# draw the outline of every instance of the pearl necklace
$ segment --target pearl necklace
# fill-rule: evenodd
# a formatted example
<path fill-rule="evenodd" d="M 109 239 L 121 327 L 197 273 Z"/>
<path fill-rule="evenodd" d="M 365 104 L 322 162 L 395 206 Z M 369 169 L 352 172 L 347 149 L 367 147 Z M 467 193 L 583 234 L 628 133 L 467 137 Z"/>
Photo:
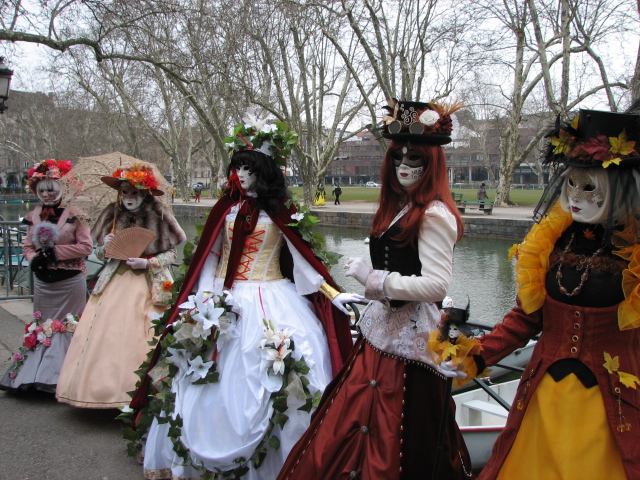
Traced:
<path fill-rule="evenodd" d="M 575 237 L 575 232 L 573 232 L 568 243 L 564 249 L 559 259 L 559 264 L 556 276 L 560 292 L 565 295 L 570 297 L 579 294 L 584 284 L 588 278 L 590 269 L 594 258 L 602 253 L 604 247 L 600 247 L 590 258 L 583 260 L 577 268 L 578 271 L 584 268 L 584 271 L 581 276 L 579 285 L 570 292 L 562 285 L 561 281 L 563 277 L 562 268 L 566 254 L 570 251 Z"/>

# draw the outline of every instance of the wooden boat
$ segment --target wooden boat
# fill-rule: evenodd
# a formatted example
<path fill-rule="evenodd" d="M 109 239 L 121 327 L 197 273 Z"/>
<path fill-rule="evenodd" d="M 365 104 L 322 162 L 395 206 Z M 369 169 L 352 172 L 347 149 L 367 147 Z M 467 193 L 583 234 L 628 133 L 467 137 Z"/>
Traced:
<path fill-rule="evenodd" d="M 481 387 L 452 395 L 456 405 L 456 420 L 459 426 L 472 459 L 473 469 L 481 468 L 485 466 L 490 455 L 494 444 L 498 436 L 503 430 L 509 411 Z M 514 400 L 519 380 L 512 380 L 504 383 L 486 385 L 486 387 L 501 398 L 510 406 Z M 484 383 L 484 379 L 478 381 Z"/>

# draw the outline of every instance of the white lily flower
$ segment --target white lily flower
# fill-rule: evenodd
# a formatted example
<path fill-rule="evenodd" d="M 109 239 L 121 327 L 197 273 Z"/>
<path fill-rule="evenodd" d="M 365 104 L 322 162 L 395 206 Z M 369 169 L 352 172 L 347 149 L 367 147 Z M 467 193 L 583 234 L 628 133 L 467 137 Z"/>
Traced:
<path fill-rule="evenodd" d="M 273 361 L 273 370 L 275 374 L 282 375 L 285 369 L 284 360 L 288 355 L 292 351 L 287 348 L 283 346 L 278 349 L 266 348 L 263 351 L 265 355 L 267 360 Z"/>
<path fill-rule="evenodd" d="M 199 322 L 193 327 L 192 332 L 192 336 L 195 338 L 201 338 L 205 341 L 211 334 L 211 328 L 205 328 L 203 322 Z"/>
<path fill-rule="evenodd" d="M 189 363 L 191 366 L 186 375 L 192 374 L 191 381 L 196 381 L 202 378 L 205 378 L 209 370 L 213 364 L 213 361 L 207 362 L 204 361 L 201 356 L 197 356 L 197 357 L 189 361 Z"/>
<path fill-rule="evenodd" d="M 200 305 L 207 301 L 211 297 L 210 293 L 200 292 L 195 295 L 190 295 L 187 300 L 187 301 L 178 306 L 179 308 L 185 310 L 199 309 Z"/>
<path fill-rule="evenodd" d="M 297 213 L 292 215 L 291 218 L 291 219 L 296 221 L 297 222 L 301 221 L 304 217 L 305 216 L 304 213 L 300 212 Z"/>
<path fill-rule="evenodd" d="M 38 325 L 34 322 L 30 324 L 28 328 L 28 333 L 32 333 L 36 330 L 37 326 Z"/>
<path fill-rule="evenodd" d="M 218 351 L 221 352 L 224 346 L 229 340 L 238 336 L 239 334 L 235 322 L 229 321 L 227 316 L 220 317 L 221 323 L 218 337 L 216 343 Z"/>
<path fill-rule="evenodd" d="M 247 110 L 242 120 L 245 122 L 245 126 L 248 128 L 252 127 L 256 129 L 256 131 L 261 131 L 267 119 L 259 119 L 257 115 L 257 111 L 255 107 L 251 107 L 247 109 Z"/>
<path fill-rule="evenodd" d="M 266 133 L 270 133 L 278 131 L 277 130 L 277 126 L 273 124 L 266 124 L 268 125 L 264 125 L 259 131 Z"/>
<path fill-rule="evenodd" d="M 185 349 L 167 348 L 167 350 L 171 355 L 165 358 L 172 363 L 182 370 L 186 370 L 189 365 L 189 356 L 187 350 Z"/>

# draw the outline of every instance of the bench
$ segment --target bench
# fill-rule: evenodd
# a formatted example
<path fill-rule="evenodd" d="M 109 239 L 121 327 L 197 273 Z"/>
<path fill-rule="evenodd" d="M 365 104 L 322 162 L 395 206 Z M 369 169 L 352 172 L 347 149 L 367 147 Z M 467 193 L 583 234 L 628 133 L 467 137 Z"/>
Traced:
<path fill-rule="evenodd" d="M 461 193 L 455 193 L 451 192 L 454 202 L 456 205 L 460 205 L 461 200 L 462 202 L 463 194 Z"/>
<path fill-rule="evenodd" d="M 492 213 L 492 210 L 494 205 L 494 201 L 486 200 L 461 200 L 457 207 L 460 213 L 463 214 L 465 213 L 466 209 L 476 209 L 488 215 Z"/>

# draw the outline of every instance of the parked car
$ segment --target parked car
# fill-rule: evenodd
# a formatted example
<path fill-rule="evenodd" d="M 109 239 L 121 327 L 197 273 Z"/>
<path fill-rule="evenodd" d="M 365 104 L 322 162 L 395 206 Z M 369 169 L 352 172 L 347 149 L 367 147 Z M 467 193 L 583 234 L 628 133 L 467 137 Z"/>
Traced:
<path fill-rule="evenodd" d="M 380 184 L 377 183 L 372 181 L 370 181 L 366 183 L 366 187 L 380 187 Z"/>

